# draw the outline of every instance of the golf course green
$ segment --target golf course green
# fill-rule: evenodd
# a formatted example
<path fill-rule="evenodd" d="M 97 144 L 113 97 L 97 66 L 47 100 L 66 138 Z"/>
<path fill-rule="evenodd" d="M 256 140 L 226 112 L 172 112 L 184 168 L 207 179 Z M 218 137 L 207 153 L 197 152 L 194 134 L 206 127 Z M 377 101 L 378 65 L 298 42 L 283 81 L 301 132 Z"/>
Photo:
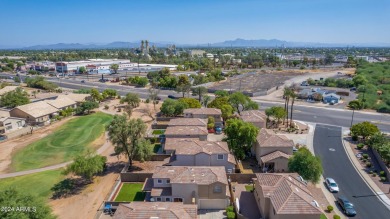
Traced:
<path fill-rule="evenodd" d="M 88 149 L 91 149 L 92 142 L 98 138 L 104 133 L 105 127 L 111 120 L 113 116 L 103 113 L 96 113 L 89 115 L 75 118 L 66 123 L 49 135 L 35 142 L 16 152 L 13 156 L 11 166 L 11 171 L 20 171 L 39 168 L 57 164 L 72 160 L 74 156 L 84 152 Z"/>

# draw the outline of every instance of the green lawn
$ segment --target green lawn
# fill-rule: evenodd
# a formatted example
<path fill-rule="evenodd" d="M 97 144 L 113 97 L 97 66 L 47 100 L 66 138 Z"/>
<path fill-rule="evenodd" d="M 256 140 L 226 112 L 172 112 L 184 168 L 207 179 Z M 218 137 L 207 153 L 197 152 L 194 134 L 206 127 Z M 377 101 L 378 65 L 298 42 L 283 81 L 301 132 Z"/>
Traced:
<path fill-rule="evenodd" d="M 165 130 L 153 130 L 152 134 L 155 135 L 161 135 L 165 133 Z"/>
<path fill-rule="evenodd" d="M 116 201 L 128 202 L 137 201 L 143 201 L 145 198 L 145 194 L 142 190 L 142 188 L 143 184 L 139 183 L 124 183 L 120 191 L 115 200 Z"/>
<path fill-rule="evenodd" d="M 3 179 L 0 180 L 0 190 L 4 190 L 5 188 L 12 187 L 25 193 L 28 193 L 46 199 L 51 197 L 51 189 L 53 185 L 59 182 L 65 178 L 65 176 L 61 174 L 61 170 L 55 170 L 45 171 L 40 173 L 36 173 L 28 175 L 22 176 Z"/>
<path fill-rule="evenodd" d="M 74 156 L 84 152 L 92 142 L 100 136 L 104 131 L 106 126 L 111 120 L 113 116 L 103 113 L 97 113 L 89 115 L 74 118 L 46 137 L 39 140 L 18 151 L 13 155 L 11 167 L 13 171 L 19 171 L 39 168 L 61 163 L 67 161 L 72 160 Z"/>
<path fill-rule="evenodd" d="M 245 185 L 246 192 L 247 191 L 252 191 L 253 189 L 253 185 Z"/>

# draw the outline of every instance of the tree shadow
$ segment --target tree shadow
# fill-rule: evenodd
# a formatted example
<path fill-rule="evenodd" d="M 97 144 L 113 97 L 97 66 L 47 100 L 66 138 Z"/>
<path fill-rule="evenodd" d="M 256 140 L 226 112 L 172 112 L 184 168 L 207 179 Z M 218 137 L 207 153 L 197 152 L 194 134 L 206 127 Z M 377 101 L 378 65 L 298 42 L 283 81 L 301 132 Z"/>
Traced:
<path fill-rule="evenodd" d="M 54 199 L 65 198 L 74 195 L 79 194 L 87 185 L 91 183 L 89 180 L 86 180 L 82 178 L 66 178 L 53 186 L 51 189 L 53 192 L 51 199 L 56 200 Z"/>

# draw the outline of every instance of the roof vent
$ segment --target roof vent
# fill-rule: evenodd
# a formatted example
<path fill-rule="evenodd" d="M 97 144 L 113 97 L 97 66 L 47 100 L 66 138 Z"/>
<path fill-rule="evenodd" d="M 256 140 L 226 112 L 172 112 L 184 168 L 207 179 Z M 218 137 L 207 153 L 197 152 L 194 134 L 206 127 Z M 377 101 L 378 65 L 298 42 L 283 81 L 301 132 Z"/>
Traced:
<path fill-rule="evenodd" d="M 169 168 L 168 172 L 174 172 L 176 170 L 170 169 Z"/>
<path fill-rule="evenodd" d="M 299 189 L 295 187 L 295 189 L 298 193 L 299 191 Z"/>

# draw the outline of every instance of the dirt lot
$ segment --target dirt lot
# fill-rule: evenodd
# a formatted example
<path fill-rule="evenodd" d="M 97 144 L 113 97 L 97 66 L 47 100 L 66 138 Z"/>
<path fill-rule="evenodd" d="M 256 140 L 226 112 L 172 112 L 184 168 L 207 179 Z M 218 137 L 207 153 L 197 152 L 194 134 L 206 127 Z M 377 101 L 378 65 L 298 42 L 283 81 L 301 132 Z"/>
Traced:
<path fill-rule="evenodd" d="M 7 173 L 7 170 L 12 160 L 12 153 L 17 150 L 27 146 L 28 145 L 52 133 L 55 129 L 59 127 L 74 117 L 70 117 L 57 122 L 51 125 L 35 130 L 32 135 L 28 135 L 16 138 L 12 140 L 7 141 L 0 143 L 0 173 Z"/>

